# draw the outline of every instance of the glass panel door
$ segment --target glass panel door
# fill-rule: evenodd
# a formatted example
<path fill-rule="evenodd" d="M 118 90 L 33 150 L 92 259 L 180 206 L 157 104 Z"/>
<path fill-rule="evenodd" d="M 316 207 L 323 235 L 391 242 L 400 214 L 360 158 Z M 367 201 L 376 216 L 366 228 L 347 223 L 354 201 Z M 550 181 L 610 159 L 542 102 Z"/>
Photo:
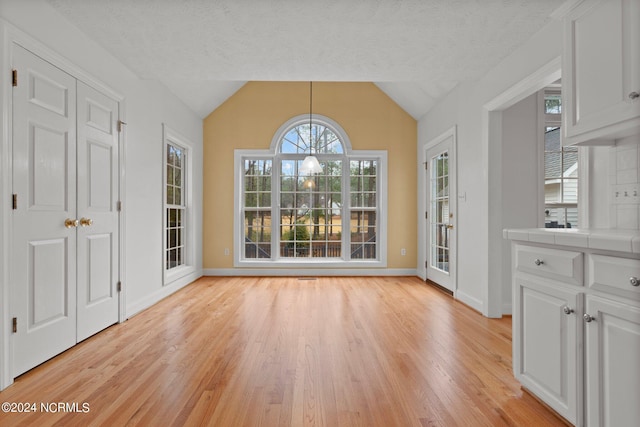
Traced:
<path fill-rule="evenodd" d="M 430 210 L 429 214 L 430 236 L 430 267 L 436 269 L 445 273 L 449 273 L 449 258 L 450 254 L 449 239 L 451 227 L 450 220 L 449 170 L 449 151 L 444 151 L 430 159 Z"/>

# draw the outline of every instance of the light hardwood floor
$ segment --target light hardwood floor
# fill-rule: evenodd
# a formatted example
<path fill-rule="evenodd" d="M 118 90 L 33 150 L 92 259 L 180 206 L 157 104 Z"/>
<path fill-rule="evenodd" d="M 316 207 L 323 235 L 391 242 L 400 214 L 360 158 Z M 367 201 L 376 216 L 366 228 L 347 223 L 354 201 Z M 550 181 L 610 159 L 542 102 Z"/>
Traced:
<path fill-rule="evenodd" d="M 64 402 L 89 403 L 88 413 L 50 413 L 14 414 L 0 413 L 0 425 L 46 426 L 125 425 L 162 426 L 201 425 L 224 426 L 489 426 L 564 425 L 561 420 L 520 389 L 511 372 L 511 318 L 488 319 L 418 279 L 390 277 L 296 279 L 292 278 L 217 278 L 205 277 L 124 323 L 113 326 L 18 378 L 14 384 L 0 393 L 0 402 Z"/>

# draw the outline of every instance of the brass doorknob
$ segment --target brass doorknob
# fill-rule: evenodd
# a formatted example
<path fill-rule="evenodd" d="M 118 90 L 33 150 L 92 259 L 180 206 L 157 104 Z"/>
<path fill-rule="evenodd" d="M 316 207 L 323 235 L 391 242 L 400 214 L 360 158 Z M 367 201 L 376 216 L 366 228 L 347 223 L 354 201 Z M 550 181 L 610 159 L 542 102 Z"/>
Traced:
<path fill-rule="evenodd" d="M 73 228 L 78 226 L 79 222 L 77 219 L 73 219 L 67 218 L 64 223 L 65 227 L 68 228 Z"/>
<path fill-rule="evenodd" d="M 80 219 L 80 225 L 83 227 L 91 226 L 93 224 L 93 220 L 92 219 L 83 217 L 83 218 Z"/>
<path fill-rule="evenodd" d="M 447 229 L 452 229 L 455 227 L 451 224 L 447 224 Z"/>

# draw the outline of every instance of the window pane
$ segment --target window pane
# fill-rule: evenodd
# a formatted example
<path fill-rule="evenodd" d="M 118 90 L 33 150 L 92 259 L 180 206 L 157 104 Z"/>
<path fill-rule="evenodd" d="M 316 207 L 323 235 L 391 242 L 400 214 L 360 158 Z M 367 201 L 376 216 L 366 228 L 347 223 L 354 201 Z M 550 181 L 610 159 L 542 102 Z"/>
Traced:
<path fill-rule="evenodd" d="M 244 231 L 245 239 L 245 258 L 271 258 L 271 210 L 261 210 L 259 211 L 245 211 L 245 218 Z"/>
<path fill-rule="evenodd" d="M 545 127 L 545 151 L 561 151 L 562 147 L 561 142 L 561 134 L 560 127 L 557 126 Z"/>
<path fill-rule="evenodd" d="M 364 201 L 363 205 L 366 207 L 376 207 L 376 193 L 371 192 L 373 193 L 367 193 L 363 194 Z"/>
<path fill-rule="evenodd" d="M 362 189 L 362 178 L 359 176 L 354 176 L 352 175 L 350 179 L 350 187 L 351 191 L 361 191 Z"/>
<path fill-rule="evenodd" d="M 374 176 L 369 177 L 367 176 L 368 177 L 363 177 L 363 182 L 362 186 L 363 190 L 368 191 L 375 191 L 376 189 L 376 177 Z"/>
<path fill-rule="evenodd" d="M 171 165 L 167 165 L 167 182 L 165 182 L 169 185 L 173 185 L 174 181 L 174 169 Z"/>
<path fill-rule="evenodd" d="M 561 94 L 545 94 L 545 113 L 550 114 L 561 114 L 562 110 L 561 105 Z"/>
<path fill-rule="evenodd" d="M 174 187 L 172 186 L 167 186 L 167 197 L 166 204 L 173 205 L 174 203 Z"/>
<path fill-rule="evenodd" d="M 258 179 L 258 190 L 261 191 L 265 191 L 270 192 L 271 190 L 271 177 L 269 176 L 263 176 L 259 178 Z"/>
<path fill-rule="evenodd" d="M 578 204 L 578 179 L 564 179 L 563 183 L 562 202 L 567 203 L 573 203 Z"/>
<path fill-rule="evenodd" d="M 182 180 L 181 169 L 175 168 L 173 168 L 174 176 L 174 185 L 178 187 L 182 187 Z"/>
<path fill-rule="evenodd" d="M 262 207 L 267 207 L 271 206 L 271 193 L 267 193 L 266 192 L 262 193 L 259 193 L 259 206 Z"/>
<path fill-rule="evenodd" d="M 257 193 L 253 192 L 251 193 L 245 193 L 245 207 L 257 207 L 258 205 L 258 197 Z"/>
<path fill-rule="evenodd" d="M 545 228 L 575 228 L 579 227 L 578 218 L 578 208 L 545 208 Z"/>
<path fill-rule="evenodd" d="M 558 203 L 562 202 L 562 190 L 561 181 L 558 179 L 546 179 L 545 182 L 545 203 Z"/>
<path fill-rule="evenodd" d="M 562 152 L 545 152 L 545 178 L 557 178 L 561 176 L 561 172 Z"/>
<path fill-rule="evenodd" d="M 245 176 L 244 183 L 245 191 L 257 191 L 258 187 L 258 178 L 254 176 Z"/>
<path fill-rule="evenodd" d="M 578 167 L 578 153 L 577 148 L 564 148 L 563 151 L 563 177 L 577 177 Z"/>

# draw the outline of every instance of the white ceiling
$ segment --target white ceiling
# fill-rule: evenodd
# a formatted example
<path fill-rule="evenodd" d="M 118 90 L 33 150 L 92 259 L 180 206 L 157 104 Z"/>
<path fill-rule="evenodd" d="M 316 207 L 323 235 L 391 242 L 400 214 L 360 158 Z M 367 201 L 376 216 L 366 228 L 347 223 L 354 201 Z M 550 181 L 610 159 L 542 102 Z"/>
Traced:
<path fill-rule="evenodd" d="M 201 117 L 205 117 L 248 81 L 372 81 L 415 118 L 420 118 L 440 99 L 460 82 L 478 79 L 548 22 L 550 14 L 565 0 L 185 0 L 48 0 L 58 11 L 142 78 L 161 81 Z"/>

